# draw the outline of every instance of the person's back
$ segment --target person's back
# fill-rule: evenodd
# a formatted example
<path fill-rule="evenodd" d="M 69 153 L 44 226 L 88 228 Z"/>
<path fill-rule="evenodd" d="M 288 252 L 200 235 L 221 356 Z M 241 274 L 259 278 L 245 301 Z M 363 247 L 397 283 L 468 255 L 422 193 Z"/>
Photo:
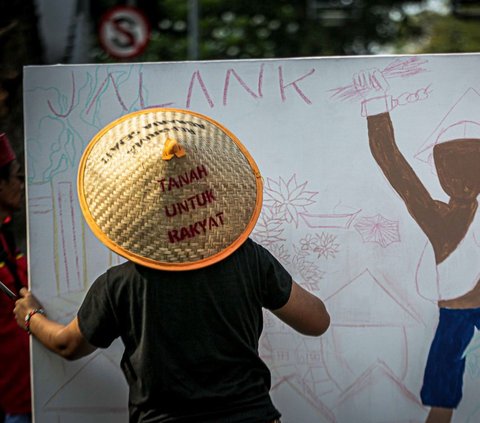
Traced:
<path fill-rule="evenodd" d="M 190 272 L 170 272 L 151 269 L 129 262 L 111 269 L 96 281 L 78 314 L 80 329 L 91 344 L 105 348 L 119 335 L 126 346 L 121 366 L 130 386 L 130 399 L 133 421 L 147 412 L 149 418 L 164 416 L 166 420 L 186 416 L 197 422 L 229 421 L 270 421 L 280 416 L 269 398 L 270 372 L 258 355 L 258 340 L 263 328 L 262 307 L 278 309 L 288 301 L 292 284 L 291 277 L 267 251 L 249 239 L 234 254 L 217 264 Z"/>

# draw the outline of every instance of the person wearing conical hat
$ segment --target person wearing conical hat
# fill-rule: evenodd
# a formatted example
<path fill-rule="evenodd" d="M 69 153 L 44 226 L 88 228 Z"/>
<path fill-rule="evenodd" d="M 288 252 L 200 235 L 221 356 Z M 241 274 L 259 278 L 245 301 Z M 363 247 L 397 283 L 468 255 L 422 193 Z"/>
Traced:
<path fill-rule="evenodd" d="M 78 189 L 81 209 L 93 233 L 109 248 L 127 259 L 125 263 L 111 268 L 97 279 L 89 290 L 75 318 L 65 326 L 49 320 L 35 297 L 25 289 L 16 303 L 15 313 L 18 323 L 48 348 L 66 358 L 79 358 L 99 348 L 106 348 L 119 336 L 126 347 L 121 366 L 129 386 L 129 422 L 240 422 L 265 423 L 278 422 L 281 415 L 269 396 L 271 374 L 259 355 L 258 344 L 263 325 L 263 308 L 268 309 L 299 332 L 314 336 L 321 335 L 329 327 L 330 317 L 322 301 L 302 288 L 269 252 L 249 238 L 260 212 L 262 201 L 262 178 L 250 154 L 233 134 L 213 119 L 190 111 L 173 109 L 145 109 L 122 117 L 100 131 L 86 148 L 79 166 Z"/>
<path fill-rule="evenodd" d="M 445 121 L 433 146 L 433 162 L 441 187 L 449 198 L 448 202 L 433 199 L 397 146 L 390 112 L 399 104 L 386 95 L 365 100 L 362 104 L 363 114 L 367 116 L 369 142 L 372 155 L 391 185 L 403 200 L 410 214 L 428 238 L 417 267 L 416 280 L 419 295 L 437 304 L 439 308 L 439 318 L 437 328 L 430 347 L 420 394 L 422 403 L 431 408 L 426 421 L 430 423 L 446 423 L 451 421 L 454 409 L 461 403 L 463 379 L 466 361 L 465 353 L 474 334 L 475 328 L 480 328 L 480 286 L 479 273 L 480 245 L 477 238 L 480 233 L 480 214 L 478 210 L 478 197 L 480 193 L 480 126 L 478 122 L 462 119 L 449 123 Z M 365 82 L 375 80 L 377 89 L 388 85 L 377 70 L 374 75 L 360 77 Z M 436 275 L 434 281 L 430 276 L 433 267 Z"/>
<path fill-rule="evenodd" d="M 0 411 L 5 414 L 5 423 L 13 422 L 26 423 L 31 421 L 30 365 L 29 358 L 29 340 L 27 334 L 17 326 L 13 313 L 15 301 L 0 292 L 0 364 Z M 22 208 L 24 197 L 24 176 L 6 134 L 2 133 L 0 139 L 0 281 L 18 296 L 21 289 L 27 286 L 27 266 L 26 257 L 16 248 L 14 233 L 10 227 L 13 214 Z"/>

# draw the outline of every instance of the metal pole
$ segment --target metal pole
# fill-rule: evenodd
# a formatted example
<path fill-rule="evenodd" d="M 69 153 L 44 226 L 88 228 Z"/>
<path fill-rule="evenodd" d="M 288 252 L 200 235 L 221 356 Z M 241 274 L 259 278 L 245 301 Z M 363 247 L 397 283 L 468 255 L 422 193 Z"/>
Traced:
<path fill-rule="evenodd" d="M 199 11 L 198 0 L 189 0 L 188 3 L 189 7 L 188 20 L 188 32 L 189 36 L 188 51 L 188 58 L 191 60 L 198 60 L 199 29 L 198 31 Z"/>

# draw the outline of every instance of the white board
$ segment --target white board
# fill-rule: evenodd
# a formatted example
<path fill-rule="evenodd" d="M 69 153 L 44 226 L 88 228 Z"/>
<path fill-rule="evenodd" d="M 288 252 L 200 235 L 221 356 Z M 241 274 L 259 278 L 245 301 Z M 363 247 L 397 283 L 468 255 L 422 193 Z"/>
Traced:
<path fill-rule="evenodd" d="M 76 190 L 77 167 L 82 151 L 98 130 L 124 114 L 147 107 L 170 107 L 188 109 L 210 116 L 230 129 L 252 153 L 265 180 L 264 209 L 252 237 L 272 251 L 299 283 L 325 300 L 332 318 L 331 329 L 321 338 L 304 337 L 295 333 L 266 311 L 265 326 L 260 353 L 272 371 L 272 396 L 286 423 L 425 421 L 428 410 L 419 399 L 427 353 L 439 318 L 436 304 L 422 296 L 417 283 L 418 264 L 428 241 L 376 164 L 369 149 L 366 118 L 362 114 L 362 99 L 383 94 L 399 101 L 390 113 L 399 147 L 434 199 L 448 201 L 431 164 L 431 151 L 439 132 L 457 120 L 480 122 L 480 56 L 474 55 L 400 56 L 98 65 L 25 67 L 24 90 L 28 187 L 30 285 L 53 319 L 66 323 L 74 316 L 91 282 L 109 266 L 123 261 L 100 244 L 86 226 L 79 209 Z M 123 350 L 119 342 L 77 362 L 65 362 L 34 342 L 32 346 L 35 423 L 127 422 L 127 387 L 118 364 Z M 480 420 L 480 408 L 476 397 L 480 384 L 480 344 L 475 337 L 468 350 L 463 399 L 453 418 L 456 422 L 472 422 Z M 388 86 L 358 90 L 358 75 L 380 72 Z M 478 271 L 479 242 L 472 268 L 459 271 Z M 422 280 L 436 277 L 434 261 Z"/>

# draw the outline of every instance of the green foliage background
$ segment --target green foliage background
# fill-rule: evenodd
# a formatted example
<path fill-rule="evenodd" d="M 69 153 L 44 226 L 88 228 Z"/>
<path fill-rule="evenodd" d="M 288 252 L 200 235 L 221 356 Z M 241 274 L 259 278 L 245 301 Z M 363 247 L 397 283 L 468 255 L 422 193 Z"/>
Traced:
<path fill-rule="evenodd" d="M 313 2 L 306 0 L 245 0 L 241 1 L 199 0 L 199 59 L 204 60 L 339 55 L 374 54 L 380 52 L 382 46 L 394 43 L 400 33 L 407 34 L 418 30 L 417 23 L 408 15 L 408 6 L 423 5 L 424 1 L 373 1 L 369 0 L 317 1 L 325 8 L 316 12 L 312 7 Z M 144 0 L 136 4 L 146 12 L 151 24 L 152 34 L 148 49 L 134 61 L 164 61 L 188 59 L 188 1 L 168 0 L 153 2 Z M 97 0 L 91 13 L 97 26 L 102 14 L 117 2 L 110 0 Z M 95 61 L 106 62 L 115 61 L 97 48 L 94 55 Z"/>

